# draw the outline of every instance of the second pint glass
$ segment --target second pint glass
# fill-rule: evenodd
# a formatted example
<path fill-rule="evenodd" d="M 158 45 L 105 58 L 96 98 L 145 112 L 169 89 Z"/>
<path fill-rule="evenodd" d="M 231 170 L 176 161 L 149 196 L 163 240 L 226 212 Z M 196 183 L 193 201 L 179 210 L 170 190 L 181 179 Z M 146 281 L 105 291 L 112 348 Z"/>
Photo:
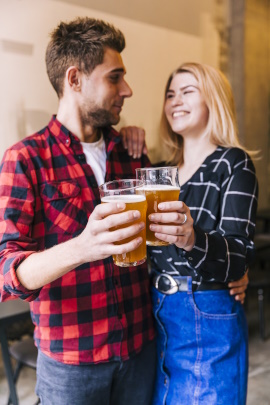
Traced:
<path fill-rule="evenodd" d="M 136 169 L 136 178 L 143 181 L 143 187 L 139 189 L 141 193 L 145 195 L 147 202 L 146 231 L 146 244 L 154 246 L 168 245 L 169 243 L 157 239 L 154 234 L 149 228 L 150 222 L 148 218 L 149 214 L 160 212 L 158 209 L 158 204 L 162 202 L 171 201 L 178 201 L 180 190 L 178 167 L 159 167 L 155 168 L 150 168 Z"/>
<path fill-rule="evenodd" d="M 125 180 L 117 180 L 105 183 L 99 187 L 100 195 L 102 203 L 115 202 L 124 202 L 126 205 L 125 211 L 132 210 L 137 210 L 141 212 L 141 217 L 133 222 L 116 227 L 111 229 L 112 231 L 116 229 L 124 228 L 141 221 L 146 222 L 146 216 L 147 204 L 145 196 L 137 192 L 138 188 L 142 187 L 142 182 L 138 180 L 129 179 Z M 139 236 L 143 237 L 143 241 L 141 245 L 133 251 L 123 254 L 113 255 L 113 260 L 116 265 L 123 267 L 139 265 L 145 262 L 147 253 L 146 250 L 146 227 L 135 236 L 133 236 L 114 243 L 118 245 L 126 243 Z"/>

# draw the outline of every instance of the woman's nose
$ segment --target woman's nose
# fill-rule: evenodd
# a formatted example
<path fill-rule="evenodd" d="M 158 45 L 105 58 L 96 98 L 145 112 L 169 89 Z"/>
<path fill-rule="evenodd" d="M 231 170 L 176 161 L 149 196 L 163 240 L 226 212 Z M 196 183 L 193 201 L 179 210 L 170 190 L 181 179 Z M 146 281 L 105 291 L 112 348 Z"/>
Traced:
<path fill-rule="evenodd" d="M 183 103 L 182 95 L 179 93 L 177 93 L 173 99 L 172 102 L 173 105 L 182 105 Z"/>

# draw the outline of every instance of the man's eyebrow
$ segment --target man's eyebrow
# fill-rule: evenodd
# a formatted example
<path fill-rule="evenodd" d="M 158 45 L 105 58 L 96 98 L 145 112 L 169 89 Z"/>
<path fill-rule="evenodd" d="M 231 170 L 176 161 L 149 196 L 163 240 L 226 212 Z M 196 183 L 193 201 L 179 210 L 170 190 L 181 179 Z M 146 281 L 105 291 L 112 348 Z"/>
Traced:
<path fill-rule="evenodd" d="M 109 74 L 112 73 L 126 73 L 126 70 L 123 68 L 118 68 L 114 69 L 108 72 Z"/>

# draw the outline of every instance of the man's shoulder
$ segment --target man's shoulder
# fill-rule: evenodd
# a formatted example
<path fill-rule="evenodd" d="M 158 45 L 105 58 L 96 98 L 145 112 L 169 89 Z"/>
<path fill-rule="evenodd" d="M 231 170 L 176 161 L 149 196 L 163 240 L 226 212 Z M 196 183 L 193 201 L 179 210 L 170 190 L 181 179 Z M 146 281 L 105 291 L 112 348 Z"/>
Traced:
<path fill-rule="evenodd" d="M 7 150 L 14 151 L 22 151 L 26 148 L 32 147 L 35 148 L 45 143 L 49 133 L 47 125 L 46 127 L 35 133 L 28 136 L 17 142 L 8 148 Z"/>

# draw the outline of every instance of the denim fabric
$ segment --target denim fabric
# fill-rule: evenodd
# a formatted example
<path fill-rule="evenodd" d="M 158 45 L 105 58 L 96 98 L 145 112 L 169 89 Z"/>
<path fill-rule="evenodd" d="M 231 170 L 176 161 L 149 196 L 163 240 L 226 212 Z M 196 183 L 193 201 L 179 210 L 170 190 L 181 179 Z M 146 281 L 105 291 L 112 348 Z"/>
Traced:
<path fill-rule="evenodd" d="M 234 300 L 229 294 L 228 290 L 221 290 L 203 291 L 192 293 L 190 276 L 188 279 L 189 291 L 168 295 L 161 294 L 153 286 L 152 291 L 153 308 L 157 327 L 157 338 L 158 364 L 153 405 L 202 405 L 242 405 L 246 404 L 248 364 L 248 334 L 245 316 L 242 305 Z"/>
<path fill-rule="evenodd" d="M 153 391 L 154 382 L 156 367 L 156 345 L 155 341 L 147 345 L 139 354 L 124 362 L 119 361 L 115 361 L 90 365 L 69 365 L 58 362 L 48 357 L 39 351 L 37 365 L 37 377 L 36 392 L 41 401 L 41 405 L 146 405 L 150 405 Z"/>

